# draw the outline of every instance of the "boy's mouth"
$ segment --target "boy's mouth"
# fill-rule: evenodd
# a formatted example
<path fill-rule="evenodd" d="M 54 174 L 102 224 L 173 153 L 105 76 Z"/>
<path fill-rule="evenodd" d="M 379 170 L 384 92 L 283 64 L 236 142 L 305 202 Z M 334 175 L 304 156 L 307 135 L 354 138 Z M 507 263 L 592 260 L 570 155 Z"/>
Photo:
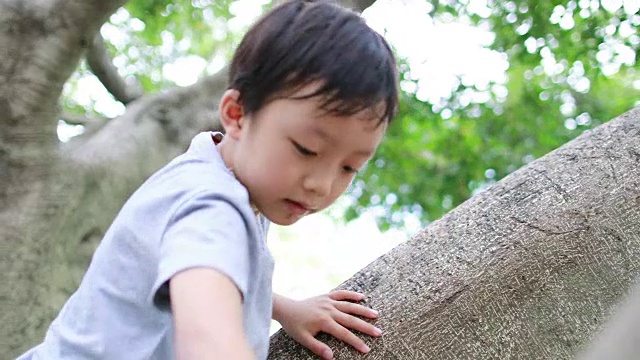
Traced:
<path fill-rule="evenodd" d="M 285 199 L 285 202 L 289 208 L 289 210 L 295 214 L 300 215 L 304 215 L 309 213 L 313 211 L 313 210 L 308 207 L 310 206 L 290 199 Z"/>

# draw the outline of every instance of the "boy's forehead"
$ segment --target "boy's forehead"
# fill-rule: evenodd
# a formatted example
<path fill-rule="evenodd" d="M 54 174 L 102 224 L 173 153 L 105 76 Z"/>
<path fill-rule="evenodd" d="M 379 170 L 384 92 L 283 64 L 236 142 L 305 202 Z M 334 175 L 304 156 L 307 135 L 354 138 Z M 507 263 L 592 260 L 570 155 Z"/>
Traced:
<path fill-rule="evenodd" d="M 355 121 L 363 125 L 363 128 L 368 131 L 373 132 L 379 129 L 386 130 L 387 122 L 382 118 L 384 115 L 384 104 L 382 101 L 375 106 L 362 109 L 350 115 L 346 115 L 338 114 L 338 111 L 332 108 L 323 107 L 321 103 L 316 107 L 315 118 L 318 119 L 335 118 L 340 121 Z"/>
<path fill-rule="evenodd" d="M 315 106 L 315 115 L 318 117 L 324 117 L 328 114 L 334 114 L 342 112 L 350 107 L 355 109 L 364 102 L 363 99 L 341 99 L 333 93 L 325 93 L 320 90 L 327 84 L 324 80 L 314 80 L 295 88 L 292 88 L 282 93 L 282 98 L 286 98 L 300 100 L 311 100 Z M 373 105 L 359 109 L 350 115 L 344 117 L 356 117 L 365 120 L 380 120 L 385 116 L 385 112 L 387 105 L 383 99 L 381 99 Z"/>
<path fill-rule="evenodd" d="M 355 115 L 347 117 L 339 117 L 333 116 L 327 117 L 325 112 L 325 118 L 317 118 L 310 122 L 303 122 L 304 131 L 328 143 L 343 142 L 345 136 L 353 136 L 349 129 L 356 129 L 363 132 L 360 134 L 367 134 L 377 138 L 383 134 L 386 130 L 387 122 L 381 122 L 377 119 L 374 119 L 369 116 L 361 116 Z M 373 152 L 368 149 L 365 149 L 358 152 L 367 155 Z M 346 127 L 339 126 L 342 124 L 347 125 L 351 125 Z M 349 143 L 356 139 L 351 138 Z"/>

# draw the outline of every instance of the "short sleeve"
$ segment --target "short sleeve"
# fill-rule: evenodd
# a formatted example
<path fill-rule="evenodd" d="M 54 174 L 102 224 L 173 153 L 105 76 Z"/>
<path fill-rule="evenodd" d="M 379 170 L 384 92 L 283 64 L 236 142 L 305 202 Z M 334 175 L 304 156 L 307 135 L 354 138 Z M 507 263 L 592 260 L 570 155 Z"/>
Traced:
<path fill-rule="evenodd" d="M 217 195 L 213 194 L 199 193 L 184 204 L 177 210 L 169 222 L 162 238 L 160 249 L 157 276 L 151 292 L 154 305 L 163 310 L 170 310 L 170 302 L 168 282 L 175 274 L 190 268 L 201 267 L 212 268 L 228 276 L 235 284 L 244 298 L 249 281 L 251 248 L 247 224 L 241 212 L 233 204 Z"/>

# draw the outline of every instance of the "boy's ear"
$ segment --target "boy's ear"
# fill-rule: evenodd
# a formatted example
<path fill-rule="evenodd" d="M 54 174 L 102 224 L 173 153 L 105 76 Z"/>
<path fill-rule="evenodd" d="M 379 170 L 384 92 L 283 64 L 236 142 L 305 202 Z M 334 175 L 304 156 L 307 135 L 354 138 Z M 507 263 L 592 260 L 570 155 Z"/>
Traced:
<path fill-rule="evenodd" d="M 244 124 L 244 119 L 243 108 L 239 101 L 240 92 L 234 89 L 228 89 L 223 95 L 221 99 L 219 108 L 221 124 L 225 130 L 225 134 L 232 138 L 237 139 Z"/>

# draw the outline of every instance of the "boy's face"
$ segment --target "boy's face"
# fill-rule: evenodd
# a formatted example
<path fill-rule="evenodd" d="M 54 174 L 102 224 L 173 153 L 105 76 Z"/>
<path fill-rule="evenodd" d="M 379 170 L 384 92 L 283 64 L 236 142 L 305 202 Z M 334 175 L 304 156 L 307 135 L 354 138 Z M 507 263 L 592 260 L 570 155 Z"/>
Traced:
<path fill-rule="evenodd" d="M 232 142 L 226 161 L 242 184 L 247 188 L 253 205 L 272 222 L 282 225 L 292 224 L 304 216 L 321 210 L 333 203 L 347 188 L 356 174 L 372 156 L 380 143 L 386 128 L 386 122 L 380 124 L 374 111 L 364 111 L 353 116 L 341 117 L 329 114 L 320 109 L 321 99 L 315 98 L 300 100 L 287 98 L 271 101 L 258 112 L 247 116 L 240 116 L 234 126 L 228 127 L 224 120 L 228 140 Z M 316 89 L 313 85 L 297 91 L 293 96 L 304 95 Z"/>

